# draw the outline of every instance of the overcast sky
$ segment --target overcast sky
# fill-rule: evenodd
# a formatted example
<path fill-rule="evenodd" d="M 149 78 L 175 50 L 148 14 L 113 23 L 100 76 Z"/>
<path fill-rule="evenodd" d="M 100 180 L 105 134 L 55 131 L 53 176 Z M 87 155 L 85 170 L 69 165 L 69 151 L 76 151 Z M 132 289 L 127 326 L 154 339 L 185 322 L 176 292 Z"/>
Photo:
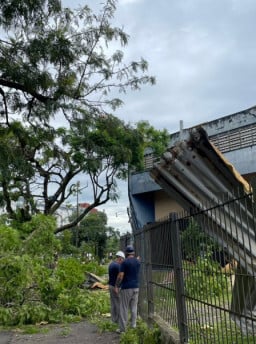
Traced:
<path fill-rule="evenodd" d="M 256 44 L 255 40 L 256 26 L 256 0 L 123 0 L 119 0 L 115 18 L 115 24 L 122 27 L 130 36 L 128 47 L 124 49 L 126 60 L 138 60 L 141 56 L 149 62 L 149 74 L 156 77 L 157 83 L 154 87 L 146 86 L 139 92 L 129 92 L 123 99 L 125 103 L 114 115 L 134 124 L 140 120 L 148 120 L 150 124 L 159 129 L 167 128 L 171 133 L 179 130 L 179 121 L 183 120 L 185 128 L 222 117 L 256 105 Z M 126 184 L 121 184 L 120 189 L 121 197 L 118 204 L 110 204 L 103 206 L 108 216 L 110 225 L 120 229 L 124 232 L 130 228 L 126 214 L 126 209 L 128 205 Z M 91 8 L 96 8 L 104 0 L 64 0 L 71 6 L 89 4 Z"/>

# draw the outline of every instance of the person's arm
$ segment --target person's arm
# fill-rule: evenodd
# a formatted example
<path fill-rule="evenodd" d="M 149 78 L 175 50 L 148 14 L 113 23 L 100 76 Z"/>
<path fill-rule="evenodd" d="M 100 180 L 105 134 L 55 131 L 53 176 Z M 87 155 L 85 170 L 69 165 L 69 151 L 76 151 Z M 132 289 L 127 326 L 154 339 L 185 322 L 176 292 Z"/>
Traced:
<path fill-rule="evenodd" d="M 115 285 L 115 291 L 117 294 L 119 290 L 124 276 L 124 272 L 119 272 L 117 276 L 117 277 Z"/>

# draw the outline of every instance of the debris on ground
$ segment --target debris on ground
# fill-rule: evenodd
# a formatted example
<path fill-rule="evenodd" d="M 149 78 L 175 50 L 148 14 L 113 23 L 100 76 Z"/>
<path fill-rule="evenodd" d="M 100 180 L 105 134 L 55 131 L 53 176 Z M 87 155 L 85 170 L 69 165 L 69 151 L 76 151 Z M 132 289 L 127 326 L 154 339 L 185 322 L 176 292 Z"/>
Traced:
<path fill-rule="evenodd" d="M 98 276 L 90 272 L 86 272 L 87 277 L 86 281 L 83 284 L 84 287 L 90 289 L 98 289 L 107 290 L 108 288 L 107 282 L 105 279 Z"/>

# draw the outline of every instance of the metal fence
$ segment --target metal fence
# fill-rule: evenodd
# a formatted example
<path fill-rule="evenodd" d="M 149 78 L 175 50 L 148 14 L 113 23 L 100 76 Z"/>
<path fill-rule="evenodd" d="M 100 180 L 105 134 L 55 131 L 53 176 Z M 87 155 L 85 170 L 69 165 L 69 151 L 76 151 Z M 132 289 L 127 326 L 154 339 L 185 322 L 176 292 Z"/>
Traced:
<path fill-rule="evenodd" d="M 234 199 L 224 199 L 222 204 L 204 206 L 204 211 L 191 210 L 190 214 L 170 214 L 170 218 L 145 226 L 142 230 L 134 232 L 134 236 L 136 251 L 141 257 L 141 284 L 140 289 L 139 312 L 142 318 L 147 321 L 156 317 L 161 320 L 177 333 L 180 343 L 201 344 L 214 343 L 227 344 L 256 343 L 256 268 L 255 259 L 256 251 L 255 208 L 252 194 L 244 194 Z"/>

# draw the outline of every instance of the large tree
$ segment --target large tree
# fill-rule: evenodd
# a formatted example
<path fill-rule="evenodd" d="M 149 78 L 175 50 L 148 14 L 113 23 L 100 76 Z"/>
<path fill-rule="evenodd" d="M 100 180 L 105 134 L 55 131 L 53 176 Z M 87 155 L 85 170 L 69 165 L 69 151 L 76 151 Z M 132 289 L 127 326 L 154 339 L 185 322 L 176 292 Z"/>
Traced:
<path fill-rule="evenodd" d="M 79 247 L 84 244 L 85 249 L 87 247 L 91 253 L 101 261 L 103 259 L 106 252 L 107 241 L 109 237 L 115 233 L 112 227 L 107 227 L 107 215 L 103 212 L 98 211 L 89 214 L 81 221 L 79 225 L 73 233 L 72 241 L 74 246 Z"/>
<path fill-rule="evenodd" d="M 128 168 L 140 164 L 143 151 L 143 132 L 127 124 L 110 114 L 123 102 L 114 96 L 129 89 L 136 90 L 146 83 L 154 84 L 154 78 L 146 75 L 147 63 L 144 59 L 125 64 L 122 51 L 113 49 L 118 42 L 122 48 L 128 43 L 128 35 L 121 29 L 111 24 L 116 8 L 116 0 L 106 0 L 98 14 L 92 12 L 88 5 L 75 10 L 63 8 L 59 0 L 0 0 L 0 120 L 0 202 L 12 218 L 18 218 L 13 203 L 21 196 L 25 198 L 25 206 L 19 214 L 22 220 L 28 219 L 39 210 L 46 214 L 54 214 L 69 198 L 76 190 L 75 178 L 79 175 L 86 175 L 90 182 L 90 189 L 93 195 L 91 205 L 74 220 L 57 228 L 56 233 L 75 226 L 91 209 L 117 197 L 116 188 L 116 178 L 126 178 Z"/>

